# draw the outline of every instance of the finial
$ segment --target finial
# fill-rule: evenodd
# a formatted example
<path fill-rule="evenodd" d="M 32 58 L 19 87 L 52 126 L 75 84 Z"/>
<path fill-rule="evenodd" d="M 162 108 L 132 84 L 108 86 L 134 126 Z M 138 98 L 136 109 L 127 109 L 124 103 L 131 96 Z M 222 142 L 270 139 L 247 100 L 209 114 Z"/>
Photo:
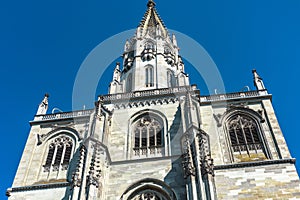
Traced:
<path fill-rule="evenodd" d="M 155 7 L 156 4 L 155 3 L 153 0 L 148 0 L 147 6 L 150 8 Z"/>
<path fill-rule="evenodd" d="M 261 79 L 259 75 L 258 74 L 256 69 L 252 69 L 252 71 L 254 79 L 259 78 L 257 79 Z"/>
<path fill-rule="evenodd" d="M 120 70 L 120 62 L 116 62 L 116 66 L 115 70 Z"/>
<path fill-rule="evenodd" d="M 48 99 L 49 95 L 47 92 L 44 96 L 44 98 L 40 104 L 37 111 L 36 115 L 42 115 L 46 114 L 48 107 Z"/>
<path fill-rule="evenodd" d="M 259 90 L 263 90 L 267 89 L 265 87 L 262 79 L 258 74 L 255 68 L 254 70 L 253 68 L 252 72 L 253 74 L 254 84 L 257 89 L 257 90 L 261 91 Z"/>

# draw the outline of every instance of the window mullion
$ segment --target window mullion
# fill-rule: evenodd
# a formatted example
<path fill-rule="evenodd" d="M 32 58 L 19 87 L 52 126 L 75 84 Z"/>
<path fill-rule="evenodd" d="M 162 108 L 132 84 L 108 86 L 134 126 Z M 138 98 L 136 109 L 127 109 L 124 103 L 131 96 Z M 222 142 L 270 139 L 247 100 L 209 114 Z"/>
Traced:
<path fill-rule="evenodd" d="M 250 125 L 249 130 L 253 144 L 253 145 L 255 149 L 256 154 L 257 153 L 257 149 L 255 140 L 254 139 L 251 127 Z"/>
<path fill-rule="evenodd" d="M 139 146 L 140 150 L 142 146 L 142 130 L 143 129 L 139 128 Z"/>
<path fill-rule="evenodd" d="M 247 141 L 245 132 L 244 127 L 244 126 L 241 119 L 239 119 L 239 121 L 241 128 L 243 136 L 243 140 L 244 140 L 247 152 L 247 153 L 250 157 L 250 151 L 249 150 Z"/>
<path fill-rule="evenodd" d="M 237 145 L 239 149 L 240 154 L 241 154 L 241 150 L 242 152 L 241 147 L 237 134 L 236 129 L 236 127 L 235 127 L 233 128 L 236 139 L 237 143 Z"/>
<path fill-rule="evenodd" d="M 52 160 L 51 164 L 50 169 L 53 168 L 53 167 L 55 163 L 56 155 L 57 157 L 58 146 L 56 143 L 54 147 L 55 148 Z"/>
<path fill-rule="evenodd" d="M 65 156 L 66 152 L 66 146 L 67 146 L 65 142 L 63 145 L 62 157 L 61 155 L 60 165 L 64 164 L 63 163 L 64 158 L 66 155 Z"/>

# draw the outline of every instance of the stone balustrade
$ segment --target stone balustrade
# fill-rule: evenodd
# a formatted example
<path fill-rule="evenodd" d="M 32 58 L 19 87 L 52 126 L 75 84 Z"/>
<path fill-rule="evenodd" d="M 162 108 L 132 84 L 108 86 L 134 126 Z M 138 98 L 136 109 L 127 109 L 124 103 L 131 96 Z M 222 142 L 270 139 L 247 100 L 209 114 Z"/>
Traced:
<path fill-rule="evenodd" d="M 42 115 L 36 115 L 34 119 L 34 121 L 42 121 L 55 120 L 64 119 L 73 118 L 82 117 L 86 117 L 90 116 L 90 115 L 93 111 L 93 109 L 89 110 L 83 110 L 71 112 L 65 112 L 57 113 Z"/>

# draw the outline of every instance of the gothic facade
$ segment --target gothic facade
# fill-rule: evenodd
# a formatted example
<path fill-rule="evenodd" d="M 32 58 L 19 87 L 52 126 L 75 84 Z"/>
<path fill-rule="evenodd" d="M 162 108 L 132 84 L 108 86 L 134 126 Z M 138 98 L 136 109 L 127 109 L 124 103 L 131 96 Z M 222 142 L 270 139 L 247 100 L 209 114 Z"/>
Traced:
<path fill-rule="evenodd" d="M 272 96 L 268 92 L 256 70 L 253 70 L 253 77 L 256 90 L 241 92 L 203 96 L 195 85 L 191 85 L 181 57 L 175 35 L 170 36 L 156 9 L 155 2 L 149 0 L 146 12 L 133 37 L 126 41 L 123 56 L 123 63 L 117 63 L 114 71 L 108 94 L 99 96 L 93 109 L 47 114 L 49 96 L 45 95 L 31 124 L 31 129 L 12 187 L 7 190 L 8 200 L 52 200 L 56 199 L 73 200 L 101 200 L 154 200 L 217 199 L 300 199 L 300 182 L 295 166 L 278 123 L 272 105 Z"/>

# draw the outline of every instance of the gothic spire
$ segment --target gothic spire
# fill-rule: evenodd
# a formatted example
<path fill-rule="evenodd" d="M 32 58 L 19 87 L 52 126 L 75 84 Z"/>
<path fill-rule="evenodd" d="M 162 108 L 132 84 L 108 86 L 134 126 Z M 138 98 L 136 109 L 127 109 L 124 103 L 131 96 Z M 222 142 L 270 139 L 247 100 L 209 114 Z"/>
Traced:
<path fill-rule="evenodd" d="M 165 25 L 164 24 L 164 23 L 156 10 L 155 6 L 156 6 L 155 2 L 152 0 L 148 0 L 147 6 L 148 8 L 143 17 L 138 27 L 141 32 L 141 34 L 140 36 L 144 37 L 147 33 L 147 32 L 151 30 L 160 29 L 161 35 L 161 36 L 166 37 L 168 36 L 168 33 Z"/>

